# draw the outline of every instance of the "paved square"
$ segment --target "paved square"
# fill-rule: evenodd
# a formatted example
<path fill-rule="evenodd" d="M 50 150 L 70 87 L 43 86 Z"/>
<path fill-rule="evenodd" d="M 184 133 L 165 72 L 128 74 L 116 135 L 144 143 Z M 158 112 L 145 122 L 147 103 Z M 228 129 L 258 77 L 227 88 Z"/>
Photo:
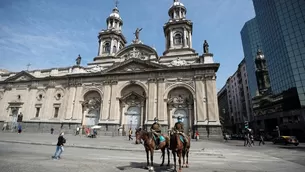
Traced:
<path fill-rule="evenodd" d="M 117 137 L 100 137 L 96 139 L 92 139 L 70 135 L 66 136 L 68 142 L 61 160 L 52 160 L 51 157 L 55 151 L 55 146 L 41 145 L 36 144 L 53 140 L 53 145 L 56 141 L 57 136 L 28 134 L 20 135 L 4 134 L 0 133 L 0 171 L 11 172 L 31 172 L 35 171 L 62 172 L 74 171 L 89 172 L 101 171 L 112 172 L 118 171 L 135 172 L 148 171 L 143 168 L 146 163 L 146 156 L 142 145 L 135 145 L 127 140 L 127 138 Z M 227 143 L 207 141 L 202 141 L 198 142 L 192 142 L 193 148 L 190 155 L 190 168 L 182 170 L 192 172 L 198 171 L 209 172 L 283 172 L 291 171 L 296 172 L 305 172 L 305 163 L 304 146 L 297 147 L 291 146 L 279 146 L 268 143 L 264 146 L 244 147 L 240 141 L 230 141 Z M 156 171 L 171 171 L 173 167 L 159 167 L 161 160 L 159 150 L 154 157 Z M 89 146 L 91 145 L 90 149 L 86 148 L 74 147 L 81 144 Z M 116 150 L 107 150 L 107 145 L 119 148 Z M 12 138 L 19 142 L 23 141 L 28 144 L 13 143 Z M 133 151 L 123 151 L 123 149 L 133 149 Z M 32 140 L 30 145 L 28 140 Z"/>

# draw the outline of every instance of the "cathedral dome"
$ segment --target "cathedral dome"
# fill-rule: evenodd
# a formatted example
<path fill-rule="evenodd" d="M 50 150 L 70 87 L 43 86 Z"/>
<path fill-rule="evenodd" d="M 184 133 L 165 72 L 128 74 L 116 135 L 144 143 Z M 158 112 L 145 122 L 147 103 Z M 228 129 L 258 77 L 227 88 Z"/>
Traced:
<path fill-rule="evenodd" d="M 175 1 L 171 7 L 181 6 L 184 7 L 184 4 L 178 1 Z"/>
<path fill-rule="evenodd" d="M 113 17 L 116 18 L 121 19 L 120 14 L 119 16 L 119 11 L 117 7 L 115 7 L 112 12 L 109 16 L 109 17 Z"/>

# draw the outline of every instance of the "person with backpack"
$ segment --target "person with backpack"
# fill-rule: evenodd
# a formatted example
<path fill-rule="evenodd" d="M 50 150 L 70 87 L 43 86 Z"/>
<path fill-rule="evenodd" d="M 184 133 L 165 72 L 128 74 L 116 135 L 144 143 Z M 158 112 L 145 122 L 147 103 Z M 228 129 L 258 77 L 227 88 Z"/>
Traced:
<path fill-rule="evenodd" d="M 56 151 L 53 157 L 52 155 L 52 158 L 56 160 L 57 160 L 61 158 L 60 156 L 64 150 L 64 144 L 66 143 L 66 139 L 62 136 L 64 136 L 64 132 L 63 132 L 59 135 L 57 144 L 56 149 Z"/>

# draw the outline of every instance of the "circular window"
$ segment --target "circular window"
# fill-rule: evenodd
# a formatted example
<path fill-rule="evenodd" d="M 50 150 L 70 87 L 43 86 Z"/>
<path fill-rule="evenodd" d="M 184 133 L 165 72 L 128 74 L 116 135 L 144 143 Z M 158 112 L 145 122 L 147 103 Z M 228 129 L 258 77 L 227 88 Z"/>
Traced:
<path fill-rule="evenodd" d="M 59 92 L 57 95 L 58 98 L 61 98 L 61 94 Z"/>
<path fill-rule="evenodd" d="M 42 94 L 39 94 L 39 99 L 42 99 L 43 95 L 42 97 Z"/>

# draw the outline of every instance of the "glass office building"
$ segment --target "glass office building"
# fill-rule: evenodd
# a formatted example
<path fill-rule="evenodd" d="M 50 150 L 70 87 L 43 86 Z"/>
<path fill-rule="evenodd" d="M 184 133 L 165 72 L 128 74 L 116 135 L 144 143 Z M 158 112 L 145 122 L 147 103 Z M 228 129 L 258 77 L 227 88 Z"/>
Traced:
<path fill-rule="evenodd" d="M 256 19 L 265 56 L 267 61 L 272 91 L 276 94 L 293 87 L 297 89 L 298 94 L 301 105 L 305 107 L 305 32 L 305 0 L 253 0 L 253 2 L 256 14 Z"/>
<path fill-rule="evenodd" d="M 255 97 L 258 92 L 258 88 L 256 79 L 255 68 L 255 62 L 254 62 L 256 55 L 258 47 L 263 50 L 262 43 L 261 45 L 260 35 L 257 24 L 256 19 L 257 18 L 254 18 L 246 22 L 241 31 L 241 36 L 244 54 L 245 58 L 246 66 L 248 77 L 248 83 L 251 97 Z"/>

